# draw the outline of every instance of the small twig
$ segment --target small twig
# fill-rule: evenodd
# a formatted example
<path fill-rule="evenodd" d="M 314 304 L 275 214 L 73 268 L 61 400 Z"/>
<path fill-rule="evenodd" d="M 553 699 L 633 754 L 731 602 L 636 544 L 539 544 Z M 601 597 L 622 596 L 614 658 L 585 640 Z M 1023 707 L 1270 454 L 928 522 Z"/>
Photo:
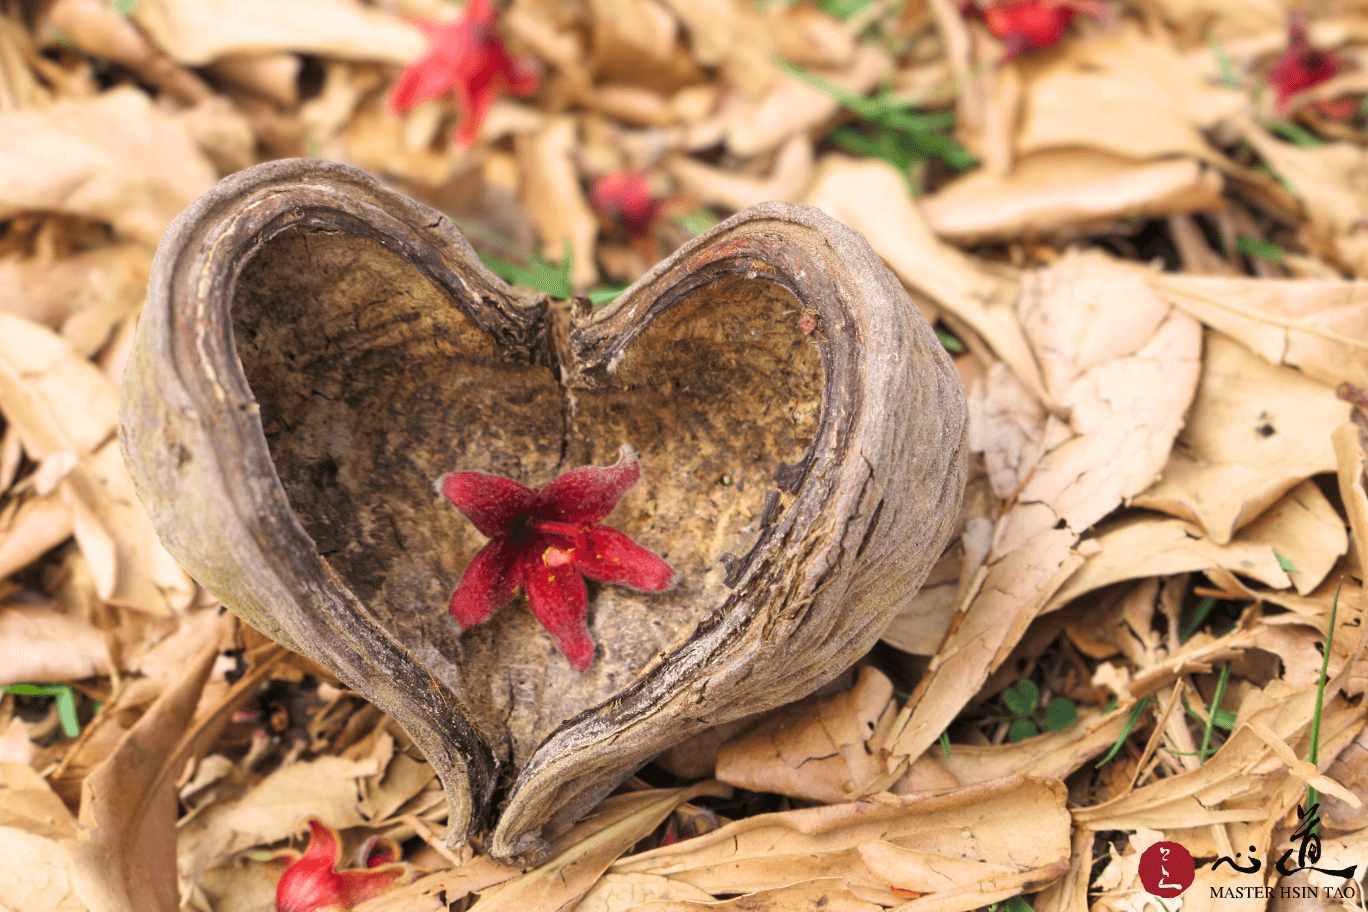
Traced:
<path fill-rule="evenodd" d="M 430 847 L 455 867 L 461 866 L 465 862 L 443 844 L 427 825 L 427 824 L 413 813 L 400 815 L 399 820 L 414 830 L 415 834 L 420 838 Z"/>

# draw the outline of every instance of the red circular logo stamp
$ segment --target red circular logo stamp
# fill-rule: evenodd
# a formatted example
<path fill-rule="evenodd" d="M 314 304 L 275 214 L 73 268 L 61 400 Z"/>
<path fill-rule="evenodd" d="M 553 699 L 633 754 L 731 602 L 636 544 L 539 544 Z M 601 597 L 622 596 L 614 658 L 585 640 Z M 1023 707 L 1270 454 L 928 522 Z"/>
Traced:
<path fill-rule="evenodd" d="M 1139 876 L 1146 891 L 1155 896 L 1163 898 L 1179 897 L 1193 882 L 1195 874 L 1193 858 L 1186 848 L 1176 842 L 1162 841 L 1153 844 L 1142 853 L 1139 864 Z"/>

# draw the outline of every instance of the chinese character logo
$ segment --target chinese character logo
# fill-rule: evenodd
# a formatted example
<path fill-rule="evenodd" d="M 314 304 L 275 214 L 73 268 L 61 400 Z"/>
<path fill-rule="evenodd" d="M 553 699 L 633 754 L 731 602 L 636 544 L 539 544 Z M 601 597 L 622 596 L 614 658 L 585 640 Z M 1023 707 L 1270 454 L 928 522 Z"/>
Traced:
<path fill-rule="evenodd" d="M 1161 841 L 1153 844 L 1142 853 L 1139 864 L 1139 875 L 1146 892 L 1161 898 L 1174 898 L 1183 893 L 1193 882 L 1195 874 L 1194 859 L 1185 847 L 1175 842 Z"/>

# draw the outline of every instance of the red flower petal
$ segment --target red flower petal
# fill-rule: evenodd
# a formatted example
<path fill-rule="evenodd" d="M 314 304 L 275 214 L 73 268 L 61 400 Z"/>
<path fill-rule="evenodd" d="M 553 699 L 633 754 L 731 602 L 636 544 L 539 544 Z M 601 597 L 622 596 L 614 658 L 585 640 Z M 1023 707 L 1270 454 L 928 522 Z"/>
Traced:
<path fill-rule="evenodd" d="M 340 848 L 336 834 L 328 827 L 316 820 L 309 820 L 311 835 L 309 847 L 303 855 L 287 869 L 277 886 L 276 912 L 347 912 L 355 904 L 378 895 L 404 874 L 404 869 L 399 867 L 369 871 L 336 872 Z"/>
<path fill-rule="evenodd" d="M 345 908 L 349 910 L 356 905 L 379 895 L 391 887 L 404 873 L 402 868 L 387 868 L 381 869 L 349 871 L 338 874 L 341 884 L 341 895 Z"/>
<path fill-rule="evenodd" d="M 523 562 L 526 589 L 530 610 L 551 636 L 556 645 L 576 671 L 583 673 L 593 660 L 594 644 L 587 630 L 587 589 L 581 575 L 573 565 L 550 565 L 542 559 L 543 555 L 526 553 Z"/>
<path fill-rule="evenodd" d="M 1297 94 L 1329 80 L 1341 71 L 1343 64 L 1332 52 L 1316 50 L 1307 39 L 1304 21 L 1295 16 L 1289 24 L 1289 42 L 1287 48 L 1274 64 L 1269 74 L 1269 84 L 1276 90 L 1278 111 L 1287 114 L 1289 101 Z M 1334 100 L 1317 106 L 1330 117 L 1349 117 L 1356 108 L 1351 100 Z M 1325 105 L 1331 106 L 1327 111 Z"/>
<path fill-rule="evenodd" d="M 675 571 L 666 561 L 638 544 L 617 529 L 597 525 L 588 531 L 588 549 L 576 558 L 575 565 L 586 577 L 604 582 L 614 583 L 645 591 L 661 591 L 671 587 L 675 578 Z"/>
<path fill-rule="evenodd" d="M 412 20 L 428 39 L 429 49 L 422 57 L 404 68 L 392 89 L 388 104 L 391 114 L 399 115 L 454 88 L 458 82 L 460 62 L 473 51 L 468 34 L 469 27 L 463 18 L 447 23 L 421 19 Z"/>
<path fill-rule="evenodd" d="M 538 493 L 510 479 L 480 472 L 457 472 L 446 476 L 439 482 L 439 489 L 476 527 L 481 533 L 491 538 L 503 534 L 508 523 L 532 509 L 539 502 Z"/>
<path fill-rule="evenodd" d="M 641 477 L 637 454 L 631 446 L 622 445 L 617 462 L 609 467 L 588 466 L 570 471 L 558 477 L 538 492 L 541 503 L 535 512 L 546 518 L 573 524 L 598 522 L 612 512 L 618 501 Z"/>
<path fill-rule="evenodd" d="M 590 196 L 590 202 L 595 211 L 607 218 L 620 220 L 632 235 L 645 235 L 659 215 L 666 201 L 653 193 L 648 177 L 643 171 L 610 174 L 595 179 Z"/>
<path fill-rule="evenodd" d="M 429 39 L 429 48 L 423 57 L 406 67 L 396 81 L 389 99 L 389 110 L 397 115 L 450 90 L 454 94 L 462 116 L 452 139 L 462 148 L 472 145 L 490 107 L 501 91 L 507 89 L 519 95 L 529 94 L 539 86 L 540 76 L 531 60 L 513 60 L 495 30 L 497 13 L 486 0 L 470 0 L 459 19 L 449 23 L 418 19 L 413 20 Z"/>
<path fill-rule="evenodd" d="M 961 11 L 967 14 L 971 8 L 977 8 L 989 32 L 1006 43 L 1003 61 L 1009 61 L 1026 49 L 1041 49 L 1053 46 L 1063 35 L 1078 12 L 1104 22 L 1110 18 L 1110 8 L 1101 0 L 998 0 L 988 5 L 968 3 L 961 4 Z"/>
<path fill-rule="evenodd" d="M 451 599 L 449 607 L 450 614 L 462 631 L 482 622 L 514 597 L 518 586 L 522 584 L 518 560 L 522 546 L 509 540 L 507 536 L 501 535 L 484 546 L 467 567 Z"/>
<path fill-rule="evenodd" d="M 1037 49 L 1049 47 L 1057 42 L 1072 21 L 1075 11 L 1067 5 L 1046 0 L 1028 0 L 1020 3 L 999 3 L 983 11 L 983 20 L 991 34 L 1007 43 L 1009 58 L 1026 49 Z"/>

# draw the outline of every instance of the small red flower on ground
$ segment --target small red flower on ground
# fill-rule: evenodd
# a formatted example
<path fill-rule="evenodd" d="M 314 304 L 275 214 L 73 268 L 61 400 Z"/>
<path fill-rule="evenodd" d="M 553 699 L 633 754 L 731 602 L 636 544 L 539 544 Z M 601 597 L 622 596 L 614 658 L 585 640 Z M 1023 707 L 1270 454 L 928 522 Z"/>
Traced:
<path fill-rule="evenodd" d="M 515 59 L 509 53 L 495 30 L 497 13 L 487 0 L 470 0 L 461 16 L 450 23 L 421 19 L 412 20 L 428 39 L 429 48 L 426 54 L 403 70 L 394 85 L 389 100 L 390 112 L 397 115 L 450 91 L 460 110 L 460 119 L 452 137 L 457 146 L 467 148 L 473 145 L 486 115 L 497 96 L 506 90 L 523 97 L 536 90 L 541 79 L 535 65 L 530 59 Z"/>
<path fill-rule="evenodd" d="M 306 852 L 286 870 L 277 887 L 276 912 L 348 912 L 357 904 L 379 895 L 392 886 L 405 872 L 403 867 L 393 866 L 354 871 L 337 872 L 340 849 L 337 834 L 317 820 L 310 820 L 311 838 Z"/>
<path fill-rule="evenodd" d="M 611 173 L 598 178 L 594 181 L 590 196 L 590 202 L 595 211 L 606 218 L 620 221 L 634 237 L 644 236 L 659 216 L 667 200 L 654 194 L 647 175 L 640 171 Z"/>
<path fill-rule="evenodd" d="M 1002 62 L 1010 61 L 1024 51 L 1051 47 L 1061 38 L 1078 12 L 1105 22 L 1110 16 L 1110 9 L 1100 0 L 996 0 L 986 3 L 982 0 L 966 0 L 961 5 L 961 10 L 965 15 L 976 12 L 981 16 L 989 32 L 1006 44 Z"/>
<path fill-rule="evenodd" d="M 587 627 L 588 594 L 583 577 L 649 591 L 661 591 L 673 584 L 675 572 L 666 562 L 618 530 L 598 524 L 641 477 L 636 452 L 624 444 L 616 464 L 605 468 L 590 466 L 569 471 L 536 491 L 509 479 L 479 472 L 458 472 L 443 477 L 438 489 L 490 540 L 467 567 L 450 602 L 450 614 L 463 631 L 487 619 L 523 588 L 532 612 L 576 671 L 584 672 L 592 662 L 594 646 Z"/>
<path fill-rule="evenodd" d="M 1292 96 L 1329 80 L 1341 71 L 1343 64 L 1332 52 L 1316 50 L 1308 41 L 1304 20 L 1294 16 L 1289 24 L 1289 45 L 1275 63 L 1269 75 L 1269 83 L 1276 90 L 1278 111 L 1288 114 L 1288 104 Z M 1328 117 L 1343 119 L 1352 115 L 1358 106 L 1354 99 L 1329 99 L 1314 106 Z"/>

